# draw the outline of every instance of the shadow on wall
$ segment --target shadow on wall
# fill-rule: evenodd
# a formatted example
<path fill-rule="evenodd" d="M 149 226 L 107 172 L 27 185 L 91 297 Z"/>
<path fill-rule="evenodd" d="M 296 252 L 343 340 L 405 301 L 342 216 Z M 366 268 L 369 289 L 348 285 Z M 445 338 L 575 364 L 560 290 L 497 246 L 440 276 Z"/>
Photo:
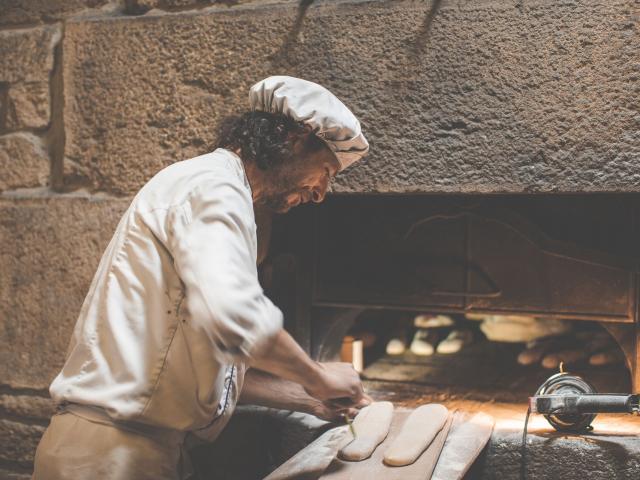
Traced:
<path fill-rule="evenodd" d="M 290 52 L 297 44 L 299 35 L 301 30 L 308 10 L 315 0 L 300 0 L 296 17 L 294 22 L 291 28 L 285 37 L 282 46 L 278 51 L 271 59 L 274 68 L 286 66 L 291 63 Z"/>
<path fill-rule="evenodd" d="M 419 54 L 423 51 L 426 46 L 429 36 L 431 29 L 432 24 L 434 19 L 438 12 L 442 4 L 442 0 L 434 0 L 431 6 L 428 10 L 423 24 L 420 29 L 415 41 L 414 48 L 414 54 Z"/>
<path fill-rule="evenodd" d="M 294 22 L 291 28 L 285 37 L 282 46 L 275 55 L 271 58 L 274 68 L 290 65 L 292 61 L 290 54 L 297 44 L 302 27 L 309 8 L 313 4 L 315 0 L 300 0 L 298 7 L 298 11 Z M 423 52 L 427 44 L 431 30 L 432 24 L 436 16 L 442 5 L 443 0 L 434 0 L 428 8 L 424 21 L 415 39 L 413 46 L 413 55 L 418 55 Z"/>

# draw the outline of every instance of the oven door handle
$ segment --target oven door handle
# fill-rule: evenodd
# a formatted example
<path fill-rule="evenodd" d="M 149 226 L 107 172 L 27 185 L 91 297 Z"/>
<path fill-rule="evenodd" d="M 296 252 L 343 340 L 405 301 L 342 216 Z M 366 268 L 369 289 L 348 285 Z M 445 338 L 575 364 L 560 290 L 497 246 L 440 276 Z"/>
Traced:
<path fill-rule="evenodd" d="M 486 291 L 450 290 L 435 288 L 430 288 L 428 292 L 430 295 L 439 296 L 471 297 L 480 298 L 494 298 L 502 296 L 502 291 L 489 275 L 481 268 L 474 264 L 468 264 L 468 273 L 474 273 L 475 278 L 480 279 L 488 287 Z M 424 266 L 415 268 L 416 276 L 421 277 L 425 280 L 425 276 L 422 272 L 425 268 Z"/>
<path fill-rule="evenodd" d="M 483 292 L 461 291 L 435 290 L 431 290 L 428 294 L 435 296 L 449 296 L 464 297 L 487 298 L 495 298 L 501 296 L 502 292 L 498 290 L 490 292 Z"/>

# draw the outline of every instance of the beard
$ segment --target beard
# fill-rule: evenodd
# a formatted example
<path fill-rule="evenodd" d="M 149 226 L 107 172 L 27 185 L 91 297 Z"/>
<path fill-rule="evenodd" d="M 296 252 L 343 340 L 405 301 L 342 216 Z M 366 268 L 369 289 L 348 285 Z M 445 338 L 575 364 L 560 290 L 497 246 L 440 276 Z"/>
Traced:
<path fill-rule="evenodd" d="M 285 213 L 293 207 L 289 202 L 289 198 L 294 194 L 301 195 L 301 189 L 297 186 L 298 180 L 295 170 L 278 169 L 267 176 L 268 178 L 269 189 L 264 192 L 258 204 L 265 206 L 276 213 Z"/>
<path fill-rule="evenodd" d="M 282 193 L 276 193 L 265 195 L 258 204 L 265 206 L 271 210 L 276 213 L 285 213 L 289 211 L 293 206 L 289 203 L 289 199 L 292 194 L 297 193 L 297 190 L 292 190 Z"/>
<path fill-rule="evenodd" d="M 286 196 L 274 196 L 276 195 L 265 198 L 259 202 L 259 204 L 265 206 L 275 213 L 285 213 L 289 211 L 291 207 L 289 205 Z"/>

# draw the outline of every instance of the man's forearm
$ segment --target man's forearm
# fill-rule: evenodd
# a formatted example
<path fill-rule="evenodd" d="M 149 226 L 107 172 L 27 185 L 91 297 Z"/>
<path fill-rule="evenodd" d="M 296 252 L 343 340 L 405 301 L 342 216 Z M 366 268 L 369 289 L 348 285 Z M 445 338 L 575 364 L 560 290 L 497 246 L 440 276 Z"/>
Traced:
<path fill-rule="evenodd" d="M 247 371 L 240 397 L 240 402 L 246 404 L 254 404 L 273 408 L 298 411 L 308 413 L 315 413 L 316 408 L 320 406 L 320 402 L 314 399 L 307 394 L 301 385 L 252 368 Z"/>
<path fill-rule="evenodd" d="M 287 332 L 281 329 L 262 350 L 255 353 L 250 363 L 251 367 L 270 373 L 278 377 L 300 384 L 310 396 L 322 402 L 338 400 L 340 404 L 347 407 L 359 405 L 365 396 L 360 379 L 350 363 L 339 362 L 319 363 L 312 360 Z"/>
<path fill-rule="evenodd" d="M 285 330 L 281 330 L 266 349 L 260 352 L 251 362 L 252 367 L 272 374 L 276 376 L 299 384 L 305 387 L 312 385 L 318 380 L 320 374 L 317 362 L 313 361 Z"/>

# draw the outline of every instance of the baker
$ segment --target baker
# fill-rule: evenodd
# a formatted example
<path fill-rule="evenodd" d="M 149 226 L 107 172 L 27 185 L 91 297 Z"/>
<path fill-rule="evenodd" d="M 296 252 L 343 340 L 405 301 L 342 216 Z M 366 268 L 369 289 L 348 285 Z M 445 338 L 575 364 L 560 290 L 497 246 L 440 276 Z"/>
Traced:
<path fill-rule="evenodd" d="M 184 445 L 187 438 L 215 439 L 226 425 L 238 401 L 302 411 L 330 419 L 368 404 L 359 377 L 349 363 L 315 363 L 283 328 L 283 313 L 264 295 L 257 276 L 257 239 L 254 207 L 260 206 L 282 213 L 299 204 L 322 201 L 334 175 L 367 154 L 368 145 L 357 119 L 337 97 L 316 83 L 280 75 L 263 80 L 250 88 L 250 111 L 223 121 L 217 148 L 212 152 L 174 164 L 157 173 L 137 194 L 122 218 L 101 260 L 77 320 L 65 363 L 49 390 L 58 407 L 37 448 L 33 479 L 186 479 L 190 472 Z"/>

